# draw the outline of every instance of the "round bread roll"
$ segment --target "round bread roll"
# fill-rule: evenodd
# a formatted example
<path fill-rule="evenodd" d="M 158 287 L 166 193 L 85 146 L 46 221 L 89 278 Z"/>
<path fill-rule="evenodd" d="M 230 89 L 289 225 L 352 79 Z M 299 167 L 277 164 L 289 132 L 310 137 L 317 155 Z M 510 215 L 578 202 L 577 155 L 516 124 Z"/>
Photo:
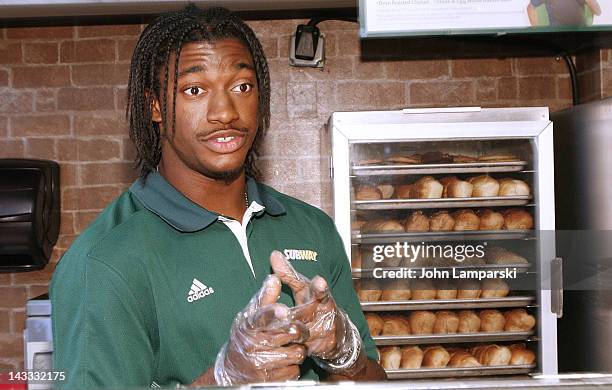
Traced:
<path fill-rule="evenodd" d="M 382 336 L 396 336 L 409 335 L 411 332 L 410 325 L 407 319 L 402 316 L 398 315 L 386 315 L 383 317 L 383 325 Z"/>
<path fill-rule="evenodd" d="M 506 297 L 509 293 L 509 287 L 507 283 L 502 279 L 486 279 L 482 281 L 481 287 L 482 291 L 480 298 L 499 298 Z"/>
<path fill-rule="evenodd" d="M 428 334 L 432 334 L 436 318 L 435 314 L 429 311 L 414 311 L 410 313 L 408 318 L 410 327 L 412 334 L 419 335 Z"/>
<path fill-rule="evenodd" d="M 421 156 L 421 160 L 423 164 L 444 164 L 453 162 L 453 158 L 448 154 L 437 151 L 430 151 L 425 153 Z"/>
<path fill-rule="evenodd" d="M 481 347 L 477 347 L 477 351 L 473 354 L 480 363 L 487 366 L 508 365 L 510 361 L 511 357 L 511 352 L 508 347 L 495 345 L 486 345 Z"/>
<path fill-rule="evenodd" d="M 412 189 L 411 194 L 411 198 L 416 199 L 435 199 L 442 198 L 443 188 L 442 184 L 430 176 L 425 176 L 420 179 L 414 183 Z"/>
<path fill-rule="evenodd" d="M 479 281 L 470 279 L 462 279 L 457 282 L 457 299 L 477 299 L 481 297 L 481 285 Z"/>
<path fill-rule="evenodd" d="M 479 315 L 481 322 L 481 326 L 480 331 L 488 333 L 495 333 L 504 331 L 505 321 L 505 317 L 500 311 L 496 310 L 482 310 Z"/>
<path fill-rule="evenodd" d="M 524 181 L 508 178 L 504 178 L 499 180 L 499 186 L 500 184 L 498 196 L 526 196 L 530 195 L 530 189 L 528 185 Z"/>
<path fill-rule="evenodd" d="M 399 369 L 401 361 L 401 351 L 399 347 L 395 346 L 389 346 L 380 349 L 381 364 L 384 369 L 388 370 Z"/>
<path fill-rule="evenodd" d="M 442 368 L 446 367 L 450 359 L 450 355 L 443 347 L 439 346 L 434 346 L 425 348 L 423 358 L 422 367 L 431 368 Z"/>
<path fill-rule="evenodd" d="M 379 219 L 368 221 L 362 226 L 361 231 L 364 233 L 378 233 L 382 232 L 389 233 L 400 233 L 405 231 L 402 224 L 397 221 L 392 219 L 387 219 L 383 220 Z"/>
<path fill-rule="evenodd" d="M 385 162 L 392 164 L 403 165 L 420 164 L 421 160 L 419 155 L 411 155 L 407 156 L 401 155 L 393 155 L 395 156 L 390 156 L 384 160 L 387 161 Z"/>
<path fill-rule="evenodd" d="M 473 188 L 472 197 L 493 197 L 498 196 L 499 188 L 499 182 L 490 176 L 486 175 L 483 175 L 474 177 L 468 179 L 468 182 L 472 184 Z"/>
<path fill-rule="evenodd" d="M 411 213 L 408 217 L 404 223 L 404 230 L 407 232 L 413 232 L 418 231 L 422 232 L 429 231 L 430 222 L 428 217 L 421 211 L 416 211 Z"/>
<path fill-rule="evenodd" d="M 361 279 L 357 284 L 357 288 L 356 288 L 359 300 L 362 302 L 372 302 L 379 301 L 381 297 L 382 292 L 378 285 L 375 281 L 366 279 Z"/>
<path fill-rule="evenodd" d="M 384 289 L 382 292 L 381 301 L 406 301 L 411 299 L 411 291 L 410 286 L 408 280 L 402 279 L 399 279 L 391 281 L 385 281 L 383 285 L 384 285 Z"/>
<path fill-rule="evenodd" d="M 450 281 L 446 280 L 442 280 L 435 286 L 437 287 L 435 299 L 442 300 L 457 299 L 457 289 L 454 283 Z"/>
<path fill-rule="evenodd" d="M 418 346 L 407 346 L 401 348 L 401 362 L 400 367 L 403 369 L 417 369 L 421 367 L 424 353 Z"/>
<path fill-rule="evenodd" d="M 374 313 L 365 313 L 365 317 L 367 322 L 368 327 L 370 331 L 371 336 L 377 336 L 381 334 L 382 332 L 384 323 L 382 318 L 378 315 Z"/>
<path fill-rule="evenodd" d="M 536 321 L 535 317 L 527 313 L 525 309 L 514 309 L 504 313 L 505 321 L 504 331 L 511 332 L 526 332 L 530 331 L 534 328 Z"/>
<path fill-rule="evenodd" d="M 378 200 L 382 199 L 382 195 L 381 191 L 377 188 L 373 186 L 365 185 L 358 186 L 355 192 L 355 200 Z"/>
<path fill-rule="evenodd" d="M 480 221 L 479 217 L 470 209 L 464 209 L 453 212 L 451 215 L 455 222 L 453 230 L 458 231 L 470 231 L 479 229 Z"/>
<path fill-rule="evenodd" d="M 487 264 L 526 264 L 528 263 L 527 259 L 515 253 L 504 248 L 498 247 L 491 247 L 486 250 L 486 254 L 485 258 Z"/>
<path fill-rule="evenodd" d="M 351 222 L 351 230 L 359 232 L 364 224 L 367 222 L 363 220 L 354 220 L 352 221 Z"/>
<path fill-rule="evenodd" d="M 404 184 L 396 187 L 395 190 L 394 194 L 395 198 L 400 199 L 410 199 L 413 187 L 413 185 L 411 184 Z"/>
<path fill-rule="evenodd" d="M 461 180 L 454 176 L 451 176 L 440 179 L 440 182 L 443 186 L 443 192 L 442 196 L 445 198 L 466 198 L 472 196 L 473 189 L 473 185 L 466 181 Z"/>
<path fill-rule="evenodd" d="M 357 247 L 353 247 L 351 251 L 351 265 L 352 269 L 361 269 L 362 267 L 362 261 L 361 250 Z"/>
<path fill-rule="evenodd" d="M 475 333 L 480 331 L 481 323 L 480 317 L 472 310 L 460 310 L 457 315 L 459 322 L 457 332 L 460 333 Z"/>
<path fill-rule="evenodd" d="M 394 193 L 394 186 L 390 184 L 381 184 L 377 186 L 382 195 L 382 199 L 391 199 Z"/>
<path fill-rule="evenodd" d="M 504 220 L 504 229 L 509 230 L 523 230 L 532 229 L 534 225 L 533 219 L 530 213 L 523 209 L 508 209 L 503 212 Z"/>
<path fill-rule="evenodd" d="M 480 209 L 476 213 L 480 219 L 479 230 L 502 230 L 504 226 L 504 218 L 502 214 L 494 211 L 490 209 Z"/>
<path fill-rule="evenodd" d="M 453 217 L 446 211 L 439 211 L 431 215 L 430 220 L 430 231 L 452 231 L 455 225 L 455 221 Z"/>
<path fill-rule="evenodd" d="M 432 300 L 436 298 L 436 289 L 432 281 L 424 279 L 420 279 L 413 282 L 411 293 L 412 291 L 412 300 Z"/>
<path fill-rule="evenodd" d="M 358 162 L 358 165 L 362 165 L 360 166 L 367 165 L 379 165 L 383 163 L 383 160 L 374 158 L 370 159 L 363 159 Z"/>
<path fill-rule="evenodd" d="M 448 363 L 448 367 L 477 367 L 482 365 L 476 360 L 476 358 L 467 351 L 456 351 L 450 354 L 450 359 Z"/>
<path fill-rule="evenodd" d="M 479 157 L 478 160 L 484 162 L 507 162 L 518 161 L 517 157 L 513 155 L 509 154 L 494 154 L 496 155 L 491 155 L 483 156 Z"/>
<path fill-rule="evenodd" d="M 434 334 L 453 334 L 457 333 L 459 322 L 458 315 L 450 311 L 438 311 L 435 315 L 435 321 L 433 331 Z"/>
<path fill-rule="evenodd" d="M 479 160 L 476 158 L 471 156 L 461 155 L 452 155 L 453 163 L 471 163 L 476 162 Z"/>
<path fill-rule="evenodd" d="M 534 363 L 536 358 L 535 353 L 530 350 L 526 348 L 525 344 L 522 343 L 518 344 L 513 344 L 508 347 L 511 352 L 511 358 L 509 364 L 512 365 L 530 365 Z"/>

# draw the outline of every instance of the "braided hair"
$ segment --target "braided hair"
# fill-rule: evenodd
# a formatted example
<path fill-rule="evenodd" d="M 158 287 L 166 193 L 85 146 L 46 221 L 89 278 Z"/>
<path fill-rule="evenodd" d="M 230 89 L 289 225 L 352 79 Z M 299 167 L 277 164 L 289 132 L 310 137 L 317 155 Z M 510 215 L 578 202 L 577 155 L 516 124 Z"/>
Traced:
<path fill-rule="evenodd" d="M 161 158 L 161 137 L 159 124 L 152 121 L 152 106 L 155 96 L 160 101 L 162 122 L 168 134 L 174 134 L 178 70 L 178 63 L 182 47 L 187 43 L 200 41 L 211 42 L 229 38 L 241 41 L 249 50 L 253 59 L 258 85 L 258 129 L 253 145 L 246 158 L 245 165 L 245 174 L 259 179 L 260 173 L 255 164 L 258 154 L 259 143 L 269 126 L 270 116 L 270 83 L 268 65 L 261 44 L 249 26 L 227 9 L 219 7 L 201 9 L 192 4 L 181 10 L 162 14 L 144 29 L 134 50 L 131 62 L 128 86 L 126 114 L 129 124 L 129 135 L 136 148 L 137 154 L 137 164 L 140 170 L 140 176 L 144 178 L 156 168 Z M 167 106 L 169 77 L 171 77 L 173 88 L 172 123 L 167 122 Z M 174 75 L 169 75 L 169 62 L 175 52 Z"/>

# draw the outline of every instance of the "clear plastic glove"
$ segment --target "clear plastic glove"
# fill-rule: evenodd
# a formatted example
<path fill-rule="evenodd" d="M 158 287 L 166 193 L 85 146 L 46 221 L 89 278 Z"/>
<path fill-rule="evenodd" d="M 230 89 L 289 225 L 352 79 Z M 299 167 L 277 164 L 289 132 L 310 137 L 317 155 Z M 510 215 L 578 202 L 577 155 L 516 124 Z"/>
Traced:
<path fill-rule="evenodd" d="M 291 317 L 292 313 L 287 306 L 276 302 L 280 295 L 281 283 L 277 276 L 269 275 L 265 280 L 259 292 L 253 297 L 249 303 L 235 318 L 230 333 L 229 341 L 219 351 L 214 368 L 214 376 L 217 384 L 225 386 L 246 383 L 274 381 L 297 380 L 299 376 L 299 366 L 306 357 L 305 347 L 301 344 L 308 337 L 306 329 L 298 322 L 293 321 Z"/>
<path fill-rule="evenodd" d="M 311 280 L 297 272 L 280 252 L 274 251 L 271 255 L 270 259 L 274 274 L 278 276 L 283 283 L 289 285 L 292 290 L 296 304 L 294 308 L 290 308 L 292 318 L 296 321 L 302 322 L 308 328 L 309 336 L 305 343 L 309 357 L 313 357 L 317 364 L 330 373 L 348 376 L 352 376 L 363 370 L 368 360 L 362 347 L 362 341 L 358 331 L 346 313 L 337 306 L 332 296 L 326 280 L 320 276 L 316 276 Z"/>

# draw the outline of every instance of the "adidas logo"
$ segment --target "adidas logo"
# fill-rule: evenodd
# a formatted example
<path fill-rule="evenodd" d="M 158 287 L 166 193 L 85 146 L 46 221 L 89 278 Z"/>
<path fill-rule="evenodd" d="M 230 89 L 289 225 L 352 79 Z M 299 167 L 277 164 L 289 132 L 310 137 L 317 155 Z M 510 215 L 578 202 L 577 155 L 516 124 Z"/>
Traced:
<path fill-rule="evenodd" d="M 212 287 L 208 287 L 198 280 L 194 278 L 189 292 L 187 298 L 187 302 L 191 303 L 207 296 L 214 293 L 214 289 Z"/>

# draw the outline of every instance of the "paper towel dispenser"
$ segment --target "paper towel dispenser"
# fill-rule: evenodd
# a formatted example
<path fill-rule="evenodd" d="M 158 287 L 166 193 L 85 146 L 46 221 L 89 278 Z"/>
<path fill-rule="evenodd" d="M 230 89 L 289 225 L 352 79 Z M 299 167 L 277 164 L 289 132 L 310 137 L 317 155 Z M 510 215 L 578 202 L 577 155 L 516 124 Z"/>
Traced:
<path fill-rule="evenodd" d="M 60 200 L 59 165 L 53 161 L 22 159 L 0 159 L 0 272 L 8 272 L 29 271 L 42 269 L 48 262 L 59 234 L 60 218 Z"/>

